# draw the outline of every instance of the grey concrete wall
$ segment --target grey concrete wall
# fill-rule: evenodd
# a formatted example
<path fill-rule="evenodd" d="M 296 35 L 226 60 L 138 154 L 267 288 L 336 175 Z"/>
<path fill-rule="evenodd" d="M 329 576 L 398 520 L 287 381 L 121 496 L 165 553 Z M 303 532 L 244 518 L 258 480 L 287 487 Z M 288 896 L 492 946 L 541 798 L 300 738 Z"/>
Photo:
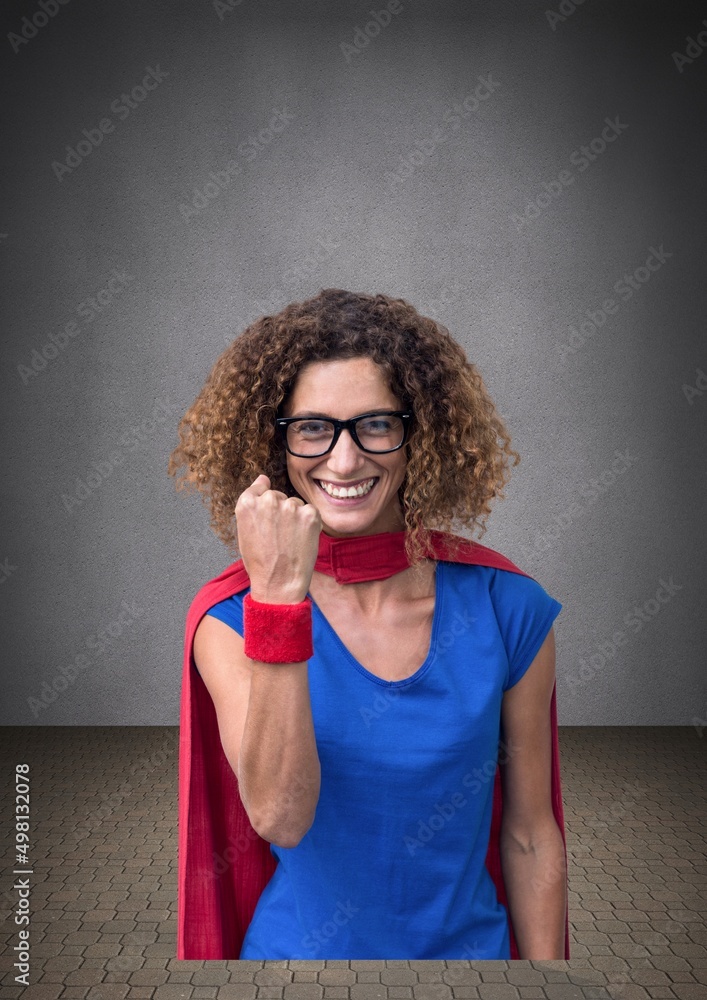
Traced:
<path fill-rule="evenodd" d="M 3 691 L 1 723 L 13 725 L 168 725 L 177 723 L 184 617 L 195 590 L 231 562 L 198 498 L 177 494 L 165 468 L 180 418 L 223 348 L 256 316 L 330 286 L 402 296 L 446 324 L 481 370 L 523 457 L 482 541 L 514 559 L 565 605 L 557 622 L 559 722 L 571 725 L 707 725 L 705 678 L 705 437 L 707 382 L 704 179 L 707 90 L 707 9 L 702 3 L 404 0 L 386 17 L 383 3 L 257 2 L 47 3 L 7 4 L 3 10 L 5 158 L 0 246 L 4 267 L 4 333 L 0 366 L 5 467 L 0 537 Z"/>

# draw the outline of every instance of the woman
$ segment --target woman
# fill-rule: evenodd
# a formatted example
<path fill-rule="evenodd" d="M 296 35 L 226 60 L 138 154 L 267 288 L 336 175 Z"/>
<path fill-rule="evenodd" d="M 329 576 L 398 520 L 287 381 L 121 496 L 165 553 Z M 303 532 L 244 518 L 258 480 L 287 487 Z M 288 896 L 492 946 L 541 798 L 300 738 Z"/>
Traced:
<path fill-rule="evenodd" d="M 170 459 L 169 474 L 186 465 L 185 481 L 209 497 L 214 530 L 229 544 L 237 543 L 242 558 L 199 592 L 187 616 L 180 744 L 180 851 L 178 956 L 182 958 L 303 959 L 569 959 L 566 860 L 557 747 L 553 621 L 562 606 L 505 556 L 451 532 L 454 523 L 484 531 L 492 497 L 503 496 L 510 458 L 520 461 L 479 375 L 447 331 L 402 300 L 330 289 L 255 322 L 223 353 L 179 427 L 181 442 Z"/>

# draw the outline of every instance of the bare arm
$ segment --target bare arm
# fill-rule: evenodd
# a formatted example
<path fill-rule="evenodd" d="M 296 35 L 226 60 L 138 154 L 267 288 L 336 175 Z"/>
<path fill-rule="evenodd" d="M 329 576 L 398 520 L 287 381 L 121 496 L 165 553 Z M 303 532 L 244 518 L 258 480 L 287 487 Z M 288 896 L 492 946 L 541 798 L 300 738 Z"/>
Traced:
<path fill-rule="evenodd" d="M 239 783 L 241 799 L 254 829 L 265 839 L 282 847 L 295 847 L 313 823 L 320 791 L 321 773 L 314 732 L 306 661 L 280 664 L 255 661 L 245 656 L 243 638 L 222 622 L 206 614 L 197 628 L 194 646 L 195 662 L 214 702 L 222 745 Z M 268 604 L 294 604 L 305 600 L 317 554 L 322 521 L 315 507 L 270 488 L 270 480 L 263 473 L 239 497 L 235 509 L 240 550 L 251 584 L 251 599 Z"/>
<path fill-rule="evenodd" d="M 505 760 L 499 762 L 503 785 L 503 807 L 500 837 L 500 852 L 510 914 L 520 958 L 528 960 L 564 959 L 566 904 L 566 868 L 562 835 L 553 814 L 551 795 L 551 745 L 550 702 L 555 679 L 555 632 L 551 629 L 536 657 L 520 681 L 505 693 L 502 705 L 502 727 L 508 752 Z"/>
<path fill-rule="evenodd" d="M 282 847 L 294 847 L 312 824 L 320 791 L 320 768 L 313 727 L 306 663 L 274 664 L 254 662 L 245 657 L 242 637 L 229 626 L 212 616 L 205 615 L 197 629 L 194 641 L 195 662 L 214 703 L 224 753 L 238 779 L 241 798 L 253 828 L 265 839 Z"/>

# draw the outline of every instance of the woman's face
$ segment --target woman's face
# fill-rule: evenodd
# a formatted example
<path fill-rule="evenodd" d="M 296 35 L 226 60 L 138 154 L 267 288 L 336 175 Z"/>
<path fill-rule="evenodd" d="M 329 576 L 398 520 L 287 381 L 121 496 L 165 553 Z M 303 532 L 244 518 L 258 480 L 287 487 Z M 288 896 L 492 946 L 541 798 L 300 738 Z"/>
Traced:
<path fill-rule="evenodd" d="M 296 457 L 287 452 L 287 469 L 290 482 L 300 497 L 319 511 L 326 534 L 334 536 L 357 535 L 401 530 L 406 526 L 397 492 L 404 478 L 407 461 L 406 446 L 390 453 L 372 454 L 361 450 L 354 442 L 347 430 L 343 430 L 333 450 L 317 458 Z M 401 401 L 391 392 L 382 369 L 366 356 L 349 359 L 309 362 L 300 371 L 282 414 L 287 417 L 316 415 L 344 419 L 379 410 L 404 410 Z M 363 483 L 374 478 L 373 487 L 365 496 L 341 500 L 330 496 L 320 485 L 322 481 L 333 486 L 349 487 Z"/>

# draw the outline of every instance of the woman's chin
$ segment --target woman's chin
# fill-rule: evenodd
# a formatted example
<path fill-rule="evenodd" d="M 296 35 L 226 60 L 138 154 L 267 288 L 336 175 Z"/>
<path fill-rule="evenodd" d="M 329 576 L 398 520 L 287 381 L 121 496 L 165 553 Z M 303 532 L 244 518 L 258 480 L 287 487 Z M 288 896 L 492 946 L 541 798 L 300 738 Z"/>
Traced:
<path fill-rule="evenodd" d="M 404 529 L 404 520 L 400 511 L 390 511 L 386 517 L 386 512 L 357 510 L 334 512 L 323 508 L 317 504 L 322 522 L 322 529 L 325 534 L 332 536 L 375 534 L 385 532 L 396 532 Z"/>

